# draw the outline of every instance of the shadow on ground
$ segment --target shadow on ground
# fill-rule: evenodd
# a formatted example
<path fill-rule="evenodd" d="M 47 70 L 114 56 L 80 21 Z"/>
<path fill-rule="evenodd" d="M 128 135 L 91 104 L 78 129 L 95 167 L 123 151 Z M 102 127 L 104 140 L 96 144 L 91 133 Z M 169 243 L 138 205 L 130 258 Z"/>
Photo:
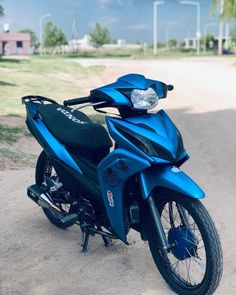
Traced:
<path fill-rule="evenodd" d="M 19 63 L 22 61 L 20 59 L 16 59 L 12 58 L 13 59 L 9 58 L 0 58 L 0 63 L 6 63 L 4 62 L 9 63 Z"/>
<path fill-rule="evenodd" d="M 0 81 L 0 87 L 3 86 L 18 86 L 15 84 L 3 81 Z"/>

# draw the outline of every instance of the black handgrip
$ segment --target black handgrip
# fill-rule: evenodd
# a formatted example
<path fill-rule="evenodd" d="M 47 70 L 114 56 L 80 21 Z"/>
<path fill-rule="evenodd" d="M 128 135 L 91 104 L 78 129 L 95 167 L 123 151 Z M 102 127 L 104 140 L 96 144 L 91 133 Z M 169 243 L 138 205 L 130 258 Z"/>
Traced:
<path fill-rule="evenodd" d="M 172 91 L 174 88 L 174 86 L 172 85 L 167 85 L 167 89 L 168 91 Z"/>
<path fill-rule="evenodd" d="M 91 97 L 89 95 L 88 97 L 84 97 L 72 99 L 66 100 L 63 102 L 64 106 L 71 106 L 80 104 L 87 103 L 91 101 Z"/>

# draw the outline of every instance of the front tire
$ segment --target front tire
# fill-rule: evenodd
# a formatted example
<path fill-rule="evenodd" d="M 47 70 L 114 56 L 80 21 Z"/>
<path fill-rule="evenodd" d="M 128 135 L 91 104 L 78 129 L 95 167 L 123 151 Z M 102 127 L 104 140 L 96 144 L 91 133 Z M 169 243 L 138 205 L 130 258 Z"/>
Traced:
<path fill-rule="evenodd" d="M 170 242 L 175 241 L 173 248 L 167 252 L 159 247 L 160 244 L 154 226 L 151 216 L 149 217 L 148 224 L 148 238 L 150 250 L 156 265 L 164 279 L 177 294 L 186 295 L 209 295 L 213 294 L 220 282 L 222 275 L 223 265 L 222 252 L 219 237 L 214 224 L 208 212 L 199 200 L 191 199 L 171 191 L 164 191 L 155 196 L 156 207 L 159 211 L 163 228 L 165 233 L 166 239 Z M 187 217 L 189 219 L 184 226 L 182 223 Z M 206 264 L 202 263 L 205 256 Z M 190 270 L 190 268 L 194 265 L 194 269 Z M 206 252 L 204 257 L 203 250 Z M 179 220 L 177 217 L 179 212 Z"/>

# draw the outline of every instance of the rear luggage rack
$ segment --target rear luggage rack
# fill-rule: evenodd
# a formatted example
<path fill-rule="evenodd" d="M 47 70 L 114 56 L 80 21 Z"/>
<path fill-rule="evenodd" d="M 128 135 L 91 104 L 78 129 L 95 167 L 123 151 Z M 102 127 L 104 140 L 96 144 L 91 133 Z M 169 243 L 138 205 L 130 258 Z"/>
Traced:
<path fill-rule="evenodd" d="M 29 96 L 25 96 L 21 98 L 22 102 L 22 104 L 26 104 L 28 102 L 41 102 L 39 103 L 44 104 L 44 102 L 50 102 L 48 103 L 58 104 L 57 102 L 49 98 L 43 97 L 44 96 L 32 95 L 27 95 Z"/>

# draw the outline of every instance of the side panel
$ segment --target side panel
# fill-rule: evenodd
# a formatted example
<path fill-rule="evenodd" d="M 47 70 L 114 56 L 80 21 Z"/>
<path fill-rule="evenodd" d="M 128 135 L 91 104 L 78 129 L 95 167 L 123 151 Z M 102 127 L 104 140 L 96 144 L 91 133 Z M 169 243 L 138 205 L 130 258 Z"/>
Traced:
<path fill-rule="evenodd" d="M 157 167 L 152 167 L 140 173 L 141 186 L 143 191 L 143 197 L 146 199 L 154 188 L 157 186 L 161 186 L 176 191 L 185 195 L 192 198 L 199 199 L 206 197 L 204 193 L 201 189 L 194 181 L 178 168 L 174 166 L 155 166 Z"/>
<path fill-rule="evenodd" d="M 125 221 L 123 199 L 124 192 L 123 192 L 125 183 L 132 175 L 145 169 L 150 166 L 150 162 L 126 150 L 118 148 L 111 153 L 99 164 L 98 169 L 99 181 L 102 194 L 108 217 L 112 228 L 119 238 L 126 243 L 128 243 L 126 238 Z"/>
<path fill-rule="evenodd" d="M 80 169 L 69 153 L 66 149 L 64 145 L 57 140 L 50 132 L 40 118 L 34 118 L 37 111 L 36 110 L 32 102 L 31 105 L 27 105 L 27 126 L 29 126 L 30 130 L 36 138 L 45 151 L 49 156 L 55 156 L 57 157 L 66 164 L 78 172 L 82 174 L 82 173 Z"/>

